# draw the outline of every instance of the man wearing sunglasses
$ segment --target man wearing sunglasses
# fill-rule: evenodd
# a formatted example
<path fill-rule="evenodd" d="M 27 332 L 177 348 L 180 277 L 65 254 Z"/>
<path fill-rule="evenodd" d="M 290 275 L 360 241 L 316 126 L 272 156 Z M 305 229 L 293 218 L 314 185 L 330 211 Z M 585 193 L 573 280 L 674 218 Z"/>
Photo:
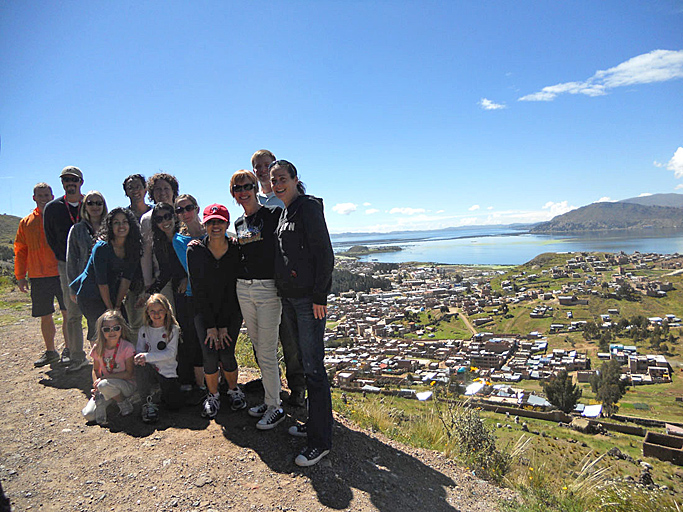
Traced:
<path fill-rule="evenodd" d="M 83 345 L 82 314 L 76 303 L 71 300 L 67 272 L 66 254 L 68 234 L 72 226 L 80 221 L 80 208 L 83 197 L 81 190 L 83 183 L 83 175 L 80 169 L 74 166 L 67 166 L 60 172 L 60 177 L 65 194 L 51 201 L 45 206 L 43 214 L 44 231 L 48 244 L 57 258 L 60 281 L 64 301 L 66 306 L 67 316 L 64 320 L 67 325 L 65 340 L 65 347 L 61 356 L 61 363 L 66 366 L 74 365 L 81 368 L 85 357 Z"/>

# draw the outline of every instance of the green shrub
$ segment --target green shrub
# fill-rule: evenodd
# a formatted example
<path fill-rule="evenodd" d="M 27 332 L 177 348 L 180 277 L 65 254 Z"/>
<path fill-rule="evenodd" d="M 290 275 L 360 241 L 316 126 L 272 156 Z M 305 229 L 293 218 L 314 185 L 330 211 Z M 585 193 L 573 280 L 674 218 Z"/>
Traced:
<path fill-rule="evenodd" d="M 466 405 L 462 406 L 458 405 L 453 402 L 446 402 L 446 409 L 439 409 L 440 417 L 446 434 L 449 440 L 449 447 L 462 462 L 473 469 L 478 476 L 495 481 L 500 481 L 511 470 L 513 458 L 506 450 L 499 450 L 496 445 L 497 440 L 493 429 L 486 426 L 478 411 Z"/>

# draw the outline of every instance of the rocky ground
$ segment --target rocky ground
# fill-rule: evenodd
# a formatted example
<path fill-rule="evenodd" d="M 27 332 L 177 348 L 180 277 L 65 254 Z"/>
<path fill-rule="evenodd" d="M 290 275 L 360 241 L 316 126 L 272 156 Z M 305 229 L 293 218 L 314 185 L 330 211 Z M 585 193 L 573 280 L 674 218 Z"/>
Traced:
<path fill-rule="evenodd" d="M 502 500 L 513 499 L 513 492 L 485 483 L 436 452 L 407 447 L 360 428 L 335 415 L 333 452 L 314 468 L 299 468 L 292 461 L 305 442 L 287 435 L 287 428 L 303 415 L 304 410 L 288 409 L 289 417 L 273 431 L 263 432 L 254 429 L 255 420 L 245 412 L 221 411 L 214 422 L 200 417 L 198 405 L 171 414 L 164 411 L 157 425 L 145 425 L 139 417 L 139 406 L 133 416 L 124 418 L 112 415 L 109 426 L 87 425 L 79 412 L 87 402 L 91 383 L 89 368 L 71 376 L 58 367 L 34 369 L 32 363 L 42 351 L 38 320 L 30 319 L 28 307 L 16 307 L 17 295 L 0 303 L 0 353 L 2 357 L 0 380 L 0 480 L 14 510 L 219 511 L 318 511 L 335 510 L 392 512 L 401 511 L 497 511 Z M 255 371 L 243 372 L 239 381 L 245 382 L 256 377 Z M 247 394 L 250 405 L 260 402 L 258 394 Z"/>

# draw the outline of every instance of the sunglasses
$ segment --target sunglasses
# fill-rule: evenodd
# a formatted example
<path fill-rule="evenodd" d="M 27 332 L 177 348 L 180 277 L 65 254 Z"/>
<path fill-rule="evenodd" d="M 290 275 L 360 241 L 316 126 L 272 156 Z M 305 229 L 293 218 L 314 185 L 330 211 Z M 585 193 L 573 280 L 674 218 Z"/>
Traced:
<path fill-rule="evenodd" d="M 255 189 L 256 185 L 252 183 L 245 183 L 247 184 L 239 185 L 235 185 L 231 188 L 233 193 L 237 193 L 243 191 L 250 191 L 254 189 Z"/>
<path fill-rule="evenodd" d="M 61 179 L 63 183 L 79 183 L 81 179 L 75 176 L 62 176 Z"/>
<path fill-rule="evenodd" d="M 101 201 L 99 201 L 87 200 L 86 203 L 87 206 L 103 206 L 104 203 Z"/>
<path fill-rule="evenodd" d="M 180 214 L 184 212 L 190 212 L 196 209 L 197 208 L 194 204 L 190 204 L 183 207 L 181 206 L 176 207 L 175 210 L 176 214 Z"/>
<path fill-rule="evenodd" d="M 115 332 L 119 332 L 121 330 L 121 326 L 119 325 L 109 327 L 107 326 L 102 327 L 102 331 L 105 333 L 109 333 L 111 331 Z"/>
<path fill-rule="evenodd" d="M 157 215 L 153 217 L 154 222 L 157 223 L 170 220 L 174 217 L 172 213 L 166 213 L 162 215 Z"/>

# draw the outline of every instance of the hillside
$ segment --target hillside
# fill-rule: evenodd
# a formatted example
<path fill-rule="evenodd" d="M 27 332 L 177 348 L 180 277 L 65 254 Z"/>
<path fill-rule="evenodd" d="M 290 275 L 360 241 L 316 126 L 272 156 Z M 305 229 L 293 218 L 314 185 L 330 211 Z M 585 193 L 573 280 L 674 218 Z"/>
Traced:
<path fill-rule="evenodd" d="M 654 194 L 646 196 L 630 198 L 618 201 L 622 203 L 637 204 L 645 206 L 656 206 L 680 208 L 683 208 L 683 194 L 671 193 L 665 194 Z"/>
<path fill-rule="evenodd" d="M 653 228 L 683 228 L 683 208 L 656 206 L 649 206 L 627 202 L 602 202 L 588 205 L 558 216 L 548 222 L 540 223 L 531 229 L 530 233 L 551 233 L 574 232 L 604 230 L 619 230 Z"/>
<path fill-rule="evenodd" d="M 0 244 L 13 244 L 14 240 L 18 227 L 21 218 L 16 216 L 5 214 L 0 214 Z"/>

